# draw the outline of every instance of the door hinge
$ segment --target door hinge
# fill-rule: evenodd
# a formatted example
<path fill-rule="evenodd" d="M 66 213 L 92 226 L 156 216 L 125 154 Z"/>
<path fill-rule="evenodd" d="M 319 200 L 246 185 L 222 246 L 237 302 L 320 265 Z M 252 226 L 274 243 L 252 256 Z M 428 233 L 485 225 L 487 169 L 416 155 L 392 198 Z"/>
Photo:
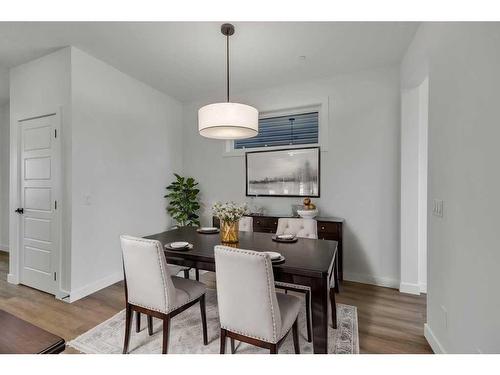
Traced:
<path fill-rule="evenodd" d="M 54 130 L 55 138 L 57 138 L 57 129 Z"/>
<path fill-rule="evenodd" d="M 55 210 L 57 210 L 57 201 L 55 201 Z"/>
<path fill-rule="evenodd" d="M 58 280 L 57 279 L 57 274 L 58 273 L 54 272 L 54 281 Z"/>

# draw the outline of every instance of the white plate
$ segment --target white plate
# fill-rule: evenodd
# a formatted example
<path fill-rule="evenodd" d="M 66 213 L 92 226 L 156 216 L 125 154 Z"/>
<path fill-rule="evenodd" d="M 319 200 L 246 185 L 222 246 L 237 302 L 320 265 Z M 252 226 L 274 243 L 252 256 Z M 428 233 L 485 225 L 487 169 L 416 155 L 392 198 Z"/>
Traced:
<path fill-rule="evenodd" d="M 270 256 L 271 260 L 279 259 L 281 256 L 281 254 L 276 252 L 266 251 L 268 252 L 264 252 L 266 253 Z"/>
<path fill-rule="evenodd" d="M 173 242 L 169 244 L 169 248 L 170 247 L 174 249 L 177 249 L 184 248 L 190 245 L 189 244 L 188 242 L 187 242 L 182 241 L 178 242 Z"/>
<path fill-rule="evenodd" d="M 216 227 L 200 227 L 199 229 L 202 231 L 207 231 L 205 232 L 212 231 L 216 231 L 219 229 Z"/>
<path fill-rule="evenodd" d="M 292 234 L 283 234 L 281 235 L 277 235 L 278 240 L 279 239 L 286 240 L 291 240 L 295 238 L 296 237 Z"/>

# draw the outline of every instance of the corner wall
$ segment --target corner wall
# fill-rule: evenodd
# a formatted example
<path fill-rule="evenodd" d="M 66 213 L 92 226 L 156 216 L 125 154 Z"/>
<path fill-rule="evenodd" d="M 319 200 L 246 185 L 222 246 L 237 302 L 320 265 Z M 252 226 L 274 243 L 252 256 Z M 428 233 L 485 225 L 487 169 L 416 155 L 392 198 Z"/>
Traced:
<path fill-rule="evenodd" d="M 57 111 L 62 111 L 63 167 L 63 212 L 62 271 L 59 298 L 69 294 L 71 302 L 121 280 L 123 276 L 119 235 L 126 234 L 141 236 L 166 230 L 171 224 L 166 211 L 165 188 L 172 179 L 172 174 L 182 169 L 182 104 L 162 93 L 130 77 L 107 64 L 73 47 L 68 47 L 36 60 L 11 69 L 10 102 L 11 113 L 10 130 L 11 157 L 10 212 L 10 245 L 11 249 L 9 282 L 18 283 L 17 272 L 11 272 L 18 269 L 17 232 L 17 217 L 12 211 L 18 206 L 17 187 L 17 145 L 17 120 Z"/>
<path fill-rule="evenodd" d="M 498 296 L 500 253 L 498 249 L 500 241 L 498 214 L 500 210 L 500 175 L 498 171 L 500 129 L 498 125 L 500 117 L 499 95 L 500 79 L 499 61 L 500 24 L 496 22 L 486 23 L 422 23 L 404 58 L 401 69 L 402 87 L 412 87 L 429 74 L 429 168 L 428 193 L 428 280 L 426 337 L 436 352 L 455 353 L 500 353 L 500 300 Z M 432 199 L 442 199 L 444 203 L 443 217 L 432 216 Z"/>
<path fill-rule="evenodd" d="M 166 230 L 170 225 L 170 220 L 166 212 L 165 189 L 175 172 L 180 172 L 182 165 L 182 108 L 179 102 L 91 56 L 75 48 L 71 48 L 72 159 L 72 182 L 71 301 L 75 300 L 122 279 L 123 275 L 119 235 L 124 234 L 142 236 Z"/>

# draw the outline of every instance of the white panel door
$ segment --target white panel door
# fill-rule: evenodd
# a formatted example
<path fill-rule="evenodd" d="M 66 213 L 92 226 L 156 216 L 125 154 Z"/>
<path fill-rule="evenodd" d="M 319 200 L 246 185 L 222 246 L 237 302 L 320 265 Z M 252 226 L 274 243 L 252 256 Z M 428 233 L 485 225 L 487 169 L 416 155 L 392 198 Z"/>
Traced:
<path fill-rule="evenodd" d="M 20 140 L 20 148 L 19 169 L 20 173 L 19 196 L 21 205 L 17 211 L 20 216 L 20 283 L 53 294 L 57 292 L 57 273 L 59 269 L 59 229 L 60 221 L 58 215 L 57 199 L 59 184 L 59 140 L 57 136 L 58 124 L 58 115 L 52 115 L 19 122 Z"/>

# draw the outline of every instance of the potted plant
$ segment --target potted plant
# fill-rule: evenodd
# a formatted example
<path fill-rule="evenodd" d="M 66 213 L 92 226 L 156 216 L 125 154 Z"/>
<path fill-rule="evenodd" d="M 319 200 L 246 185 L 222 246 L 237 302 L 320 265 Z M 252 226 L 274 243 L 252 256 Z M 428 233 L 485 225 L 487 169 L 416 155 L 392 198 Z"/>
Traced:
<path fill-rule="evenodd" d="M 200 208 L 198 196 L 200 190 L 197 187 L 198 183 L 191 177 L 186 178 L 174 173 L 176 180 L 167 187 L 168 194 L 163 196 L 169 200 L 169 205 L 167 208 L 168 213 L 169 213 L 179 226 L 199 226 L 200 224 L 197 212 Z"/>
<path fill-rule="evenodd" d="M 234 202 L 225 202 L 227 203 L 216 202 L 213 206 L 213 214 L 221 221 L 221 231 L 220 229 L 221 242 L 226 243 L 237 243 L 239 240 L 239 219 L 243 216 L 248 213 L 248 208 L 246 203 L 241 204 L 237 204 Z"/>

